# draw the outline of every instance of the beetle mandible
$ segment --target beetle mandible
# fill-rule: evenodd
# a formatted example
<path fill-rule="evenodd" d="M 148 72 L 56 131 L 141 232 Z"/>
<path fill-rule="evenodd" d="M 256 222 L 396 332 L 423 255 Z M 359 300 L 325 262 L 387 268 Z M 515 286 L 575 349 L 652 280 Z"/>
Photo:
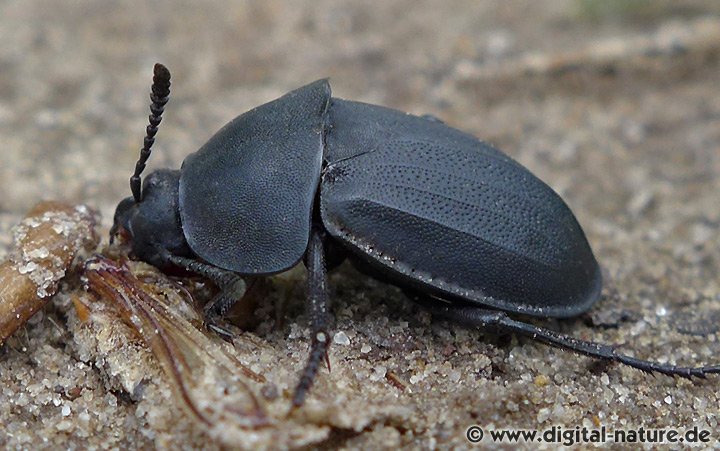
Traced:
<path fill-rule="evenodd" d="M 624 363 L 641 370 L 691 378 L 720 372 L 720 366 L 679 367 L 637 359 L 616 352 L 612 346 L 583 341 L 511 318 L 507 313 L 556 318 L 576 316 L 589 309 L 601 296 L 602 274 L 584 233 L 568 206 L 551 188 L 501 151 L 432 117 L 419 117 L 384 107 L 334 98 L 327 79 L 319 80 L 242 114 L 223 127 L 199 150 L 187 157 L 179 170 L 157 170 L 140 182 L 170 91 L 170 73 L 164 65 L 155 64 L 152 89 L 150 123 L 130 185 L 133 195 L 118 204 L 110 237 L 122 232 L 130 239 L 134 256 L 164 270 L 176 266 L 211 279 L 222 292 L 204 308 L 206 323 L 212 328 L 234 303 L 245 276 L 266 276 L 288 270 L 303 260 L 308 271 L 308 304 L 312 335 L 309 359 L 294 393 L 293 406 L 301 406 L 329 346 L 327 271 L 347 256 L 363 272 L 396 285 L 436 315 L 473 326 L 494 327 L 597 358 Z"/>

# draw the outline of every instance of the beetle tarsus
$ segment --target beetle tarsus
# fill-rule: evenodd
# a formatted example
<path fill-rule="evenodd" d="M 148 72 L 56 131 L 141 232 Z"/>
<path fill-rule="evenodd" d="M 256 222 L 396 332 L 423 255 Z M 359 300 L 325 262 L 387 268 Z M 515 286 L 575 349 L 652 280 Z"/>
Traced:
<path fill-rule="evenodd" d="M 414 295 L 413 299 L 428 309 L 435 315 L 471 326 L 482 327 L 494 327 L 507 332 L 512 332 L 526 336 L 552 346 L 573 351 L 588 356 L 605 360 L 618 362 L 651 374 L 662 374 L 687 378 L 705 378 L 707 374 L 720 373 L 720 366 L 690 367 L 681 367 L 639 359 L 626 355 L 617 352 L 614 346 L 581 340 L 544 328 L 512 319 L 505 312 L 485 309 L 469 306 L 448 304 L 422 295 Z"/>
<path fill-rule="evenodd" d="M 209 322 L 207 318 L 205 320 L 205 327 L 217 335 L 222 339 L 227 342 L 232 344 L 236 336 L 231 330 L 224 326 L 220 325 L 221 321 L 215 321 Z"/>
<path fill-rule="evenodd" d="M 312 333 L 312 339 L 309 358 L 305 366 L 294 394 L 292 403 L 294 408 L 301 406 L 304 402 L 307 393 L 313 384 L 322 360 L 324 359 L 329 370 L 330 364 L 327 352 L 329 345 L 330 336 L 328 332 L 327 291 L 327 272 L 323 240 L 319 232 L 315 229 L 311 235 L 307 253 L 306 262 L 308 274 L 308 288 L 309 310 Z"/>

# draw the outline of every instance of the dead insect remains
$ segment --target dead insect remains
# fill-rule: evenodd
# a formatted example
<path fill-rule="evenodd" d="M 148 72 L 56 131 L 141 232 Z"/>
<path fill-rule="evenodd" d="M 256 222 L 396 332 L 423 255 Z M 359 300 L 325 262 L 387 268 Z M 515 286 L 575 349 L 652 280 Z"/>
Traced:
<path fill-rule="evenodd" d="M 151 271 L 144 271 L 135 264 L 131 267 L 102 256 L 96 256 L 86 261 L 84 274 L 87 289 L 113 305 L 127 324 L 131 326 L 149 347 L 159 362 L 180 406 L 186 409 L 190 415 L 207 429 L 252 428 L 269 425 L 270 421 L 263 407 L 248 384 L 252 382 L 263 383 L 265 378 L 249 369 L 218 343 L 196 327 L 202 321 L 190 304 L 178 294 L 183 292 L 176 286 L 163 286 L 168 282 L 159 280 Z"/>

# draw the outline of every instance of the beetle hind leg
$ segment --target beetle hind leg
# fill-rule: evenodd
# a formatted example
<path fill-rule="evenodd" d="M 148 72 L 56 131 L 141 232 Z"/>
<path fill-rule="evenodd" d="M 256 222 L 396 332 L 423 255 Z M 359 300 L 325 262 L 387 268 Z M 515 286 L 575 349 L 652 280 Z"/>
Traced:
<path fill-rule="evenodd" d="M 720 365 L 697 367 L 682 367 L 639 359 L 626 355 L 617 352 L 614 346 L 607 345 L 578 339 L 544 328 L 512 319 L 505 312 L 479 308 L 472 306 L 448 304 L 431 298 L 415 297 L 415 300 L 421 304 L 433 314 L 453 321 L 476 327 L 495 327 L 502 330 L 519 334 L 541 341 L 546 344 L 600 359 L 618 362 L 649 373 L 656 373 L 687 378 L 705 378 L 707 374 L 720 373 Z"/>

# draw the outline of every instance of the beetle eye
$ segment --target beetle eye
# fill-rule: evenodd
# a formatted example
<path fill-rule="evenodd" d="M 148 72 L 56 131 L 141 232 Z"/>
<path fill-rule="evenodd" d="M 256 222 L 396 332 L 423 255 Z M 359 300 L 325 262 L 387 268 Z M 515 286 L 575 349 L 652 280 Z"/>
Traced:
<path fill-rule="evenodd" d="M 118 244 L 123 244 L 131 241 L 132 237 L 132 232 L 122 225 L 114 225 L 110 232 L 110 244 L 114 244 L 115 239 L 118 238 Z"/>
<path fill-rule="evenodd" d="M 127 229 L 130 227 L 129 223 L 132 210 L 136 208 L 136 204 L 131 196 L 122 200 L 118 205 L 114 214 L 113 225 L 110 231 L 110 243 L 113 244 L 115 236 L 125 233 L 125 237 L 132 237 L 132 231 Z"/>

